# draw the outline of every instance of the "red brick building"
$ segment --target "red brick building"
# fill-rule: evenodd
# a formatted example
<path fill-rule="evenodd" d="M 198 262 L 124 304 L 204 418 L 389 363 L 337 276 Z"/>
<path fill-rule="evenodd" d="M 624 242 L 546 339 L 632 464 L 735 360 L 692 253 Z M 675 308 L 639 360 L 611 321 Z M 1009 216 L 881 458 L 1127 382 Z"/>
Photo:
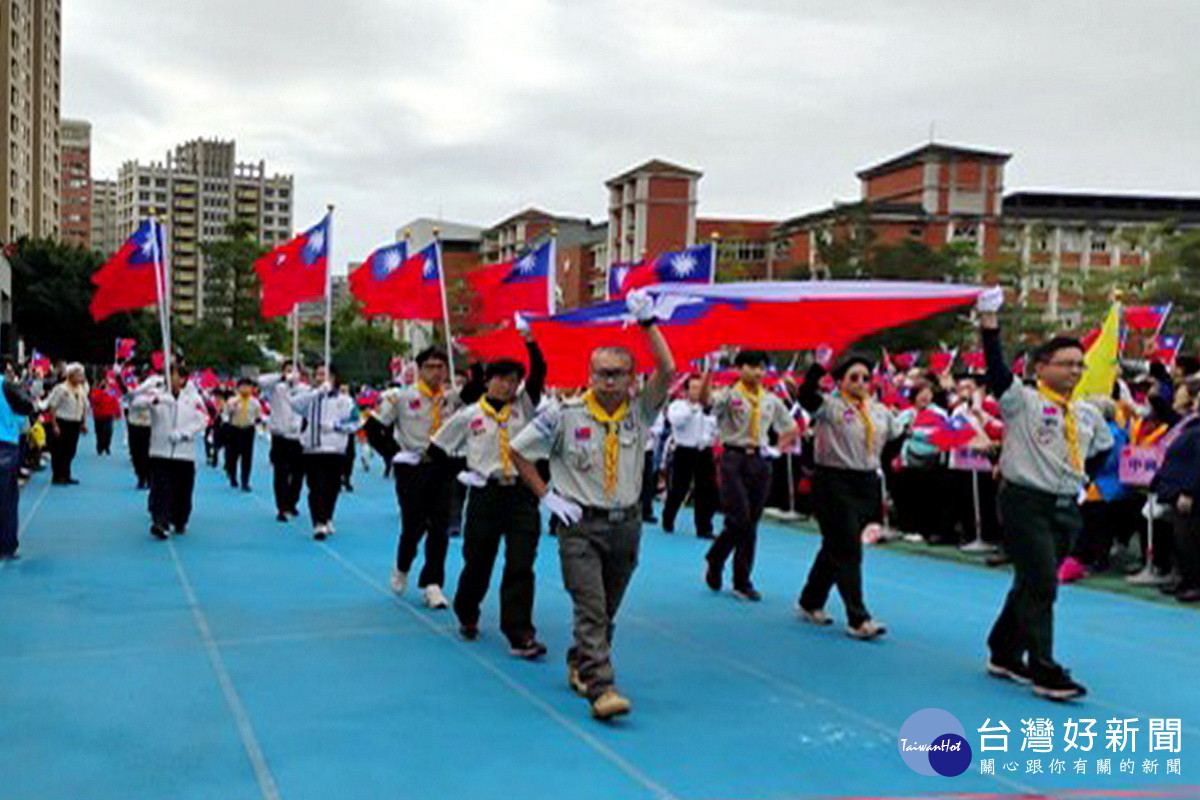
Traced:
<path fill-rule="evenodd" d="M 825 274 L 819 252 L 819 242 L 844 241 L 861 228 L 869 229 L 874 244 L 894 244 L 913 239 L 936 249 L 952 242 L 970 242 L 985 259 L 994 255 L 999 249 L 1004 184 L 1003 171 L 1010 154 L 931 143 L 856 173 L 862 187 L 859 201 L 839 204 L 782 222 L 772 235 L 771 259 L 773 270 L 780 274 L 807 270 L 814 278 Z"/>
<path fill-rule="evenodd" d="M 90 139 L 91 125 L 87 121 L 63 119 L 61 125 L 62 144 L 61 148 L 60 215 L 60 237 L 65 242 L 89 248 L 92 244 L 92 189 L 90 159 Z"/>

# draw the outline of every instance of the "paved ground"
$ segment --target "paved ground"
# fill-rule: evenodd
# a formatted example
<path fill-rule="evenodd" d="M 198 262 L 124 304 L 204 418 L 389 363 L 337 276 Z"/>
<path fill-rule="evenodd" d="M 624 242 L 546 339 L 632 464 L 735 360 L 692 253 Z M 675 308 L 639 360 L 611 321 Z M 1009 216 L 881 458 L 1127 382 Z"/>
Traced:
<path fill-rule="evenodd" d="M 784 798 L 828 795 L 874 797 L 954 796 L 1199 797 L 1200 692 L 1195 689 L 1200 657 L 1196 612 L 1072 586 L 1061 593 L 1058 622 L 1058 654 L 1093 691 L 1087 702 L 1060 707 L 982 675 L 983 638 L 1007 587 L 1007 574 L 900 552 L 871 550 L 865 566 L 869 605 L 893 629 L 886 641 L 864 644 L 795 622 L 791 607 L 818 540 L 783 527 L 764 525 L 757 576 L 765 602 L 751 606 L 708 592 L 699 581 L 703 543 L 682 531 L 671 538 L 648 526 L 639 569 L 618 627 L 616 660 L 620 682 L 635 702 L 635 714 L 616 725 L 598 724 L 565 685 L 562 658 L 569 639 L 569 604 L 560 584 L 553 538 L 542 539 L 536 619 L 552 652 L 543 664 L 513 660 L 495 626 L 495 596 L 485 605 L 485 637 L 472 645 L 457 640 L 450 612 L 426 612 L 414 594 L 394 599 L 385 586 L 398 525 L 392 487 L 375 472 L 356 475 L 357 492 L 341 500 L 337 536 L 324 545 L 311 541 L 306 525 L 274 522 L 265 447 L 258 445 L 254 495 L 232 491 L 218 472 L 202 467 L 190 534 L 166 544 L 149 539 L 144 505 L 123 454 L 99 460 L 84 439 L 75 488 L 51 487 L 41 472 L 22 494 L 23 561 L 0 567 L 0 734 L 6 754 L 0 785 L 2 800 L 97 800 L 445 798 Z M 918 776 L 896 755 L 899 730 L 910 714 L 928 707 L 944 708 L 961 720 L 973 749 L 986 718 L 1012 728 L 1008 754 L 976 752 L 967 773 L 952 779 Z M 1072 774 L 1078 751 L 1065 752 L 1061 731 L 1068 718 L 1095 718 L 1098 736 L 1085 775 L 1026 774 L 1028 758 L 1065 759 Z M 1053 754 L 1022 752 L 1021 718 L 1047 717 L 1055 726 Z M 1182 719 L 1182 753 L 1148 752 L 1150 718 Z M 1107 719 L 1139 719 L 1135 754 L 1105 751 Z M 995 757 L 998 777 L 980 776 L 979 757 Z M 1111 757 L 1113 776 L 1096 776 L 1096 758 Z M 1120 759 L 1135 758 L 1136 774 L 1119 774 Z M 455 577 L 461 564 L 456 539 L 448 568 Z M 1168 757 L 1181 759 L 1181 775 L 1166 775 Z M 1157 776 L 1142 772 L 1146 759 L 1158 760 Z M 1003 772 L 1005 761 L 1019 761 L 1019 772 Z"/>

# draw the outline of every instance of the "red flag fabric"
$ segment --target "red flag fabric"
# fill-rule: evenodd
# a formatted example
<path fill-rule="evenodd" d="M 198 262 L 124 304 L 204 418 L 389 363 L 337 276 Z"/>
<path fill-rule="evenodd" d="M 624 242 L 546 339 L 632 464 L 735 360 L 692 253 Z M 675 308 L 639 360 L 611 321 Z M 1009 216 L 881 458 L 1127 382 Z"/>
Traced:
<path fill-rule="evenodd" d="M 161 226 L 151 220 L 145 220 L 118 251 L 92 276 L 92 282 L 98 287 L 88 309 L 95 321 L 100 321 L 118 312 L 140 309 L 157 304 L 159 277 L 162 273 L 164 241 Z"/>
<path fill-rule="evenodd" d="M 755 282 L 706 285 L 662 284 L 648 289 L 661 320 L 660 327 L 681 367 L 727 345 L 772 351 L 809 350 L 825 344 L 838 351 L 869 333 L 903 324 L 974 301 L 981 289 L 973 286 L 934 283 L 805 281 L 801 282 Z M 648 370 L 653 363 L 643 334 L 626 313 L 623 301 L 612 301 L 548 318 L 532 320 L 531 329 L 546 357 L 551 382 L 560 386 L 583 385 L 587 379 L 586 355 L 599 345 L 623 345 L 631 348 L 639 369 Z"/>
<path fill-rule="evenodd" d="M 351 272 L 348 278 L 349 287 L 352 293 L 362 304 L 362 313 L 367 316 L 387 315 L 388 299 L 397 282 L 393 279 L 404 264 L 408 257 L 406 242 L 399 242 L 375 250 L 360 267 Z"/>
<path fill-rule="evenodd" d="M 549 280 L 553 272 L 554 244 L 548 241 L 518 259 L 483 266 L 465 276 L 477 299 L 477 307 L 472 319 L 479 324 L 492 324 L 510 321 L 515 313 L 530 314 L 546 314 L 549 309 Z"/>
<path fill-rule="evenodd" d="M 510 326 L 487 333 L 471 336 L 456 337 L 455 342 L 467 349 L 475 359 L 482 361 L 492 361 L 506 359 L 518 361 L 528 366 L 528 353 L 522 336 Z"/>
<path fill-rule="evenodd" d="M 164 368 L 164 352 L 160 350 L 156 351 L 153 351 L 151 355 L 151 365 L 154 370 L 161 372 Z"/>
<path fill-rule="evenodd" d="M 957 353 L 956 349 L 949 351 L 940 351 L 931 353 L 929 357 L 929 363 L 930 367 L 935 373 L 942 374 L 948 372 L 956 359 Z"/>
<path fill-rule="evenodd" d="M 940 450 L 946 451 L 965 446 L 975 439 L 976 432 L 969 420 L 962 417 L 949 417 L 943 413 L 925 409 L 917 413 L 913 423 L 914 429 L 924 431 L 930 443 Z"/>
<path fill-rule="evenodd" d="M 379 299 L 374 306 L 379 314 L 384 314 L 400 319 L 438 321 L 443 320 L 444 312 L 442 297 L 442 264 L 440 246 L 434 242 L 407 259 L 391 273 Z"/>
<path fill-rule="evenodd" d="M 1171 309 L 1169 304 L 1157 306 L 1127 306 L 1123 312 L 1125 327 L 1129 329 L 1159 331 Z"/>
<path fill-rule="evenodd" d="M 136 340 L 129 338 L 117 338 L 115 344 L 115 356 L 117 361 L 125 361 L 130 359 L 135 355 Z"/>
<path fill-rule="evenodd" d="M 961 354 L 961 360 L 965 368 L 972 372 L 982 372 L 986 366 L 984 355 L 982 351 L 970 351 L 965 353 Z"/>
<path fill-rule="evenodd" d="M 328 213 L 319 223 L 303 233 L 274 248 L 255 262 L 255 270 L 261 282 L 261 312 L 264 317 L 289 315 L 297 303 L 318 299 L 324 297 L 327 285 L 329 217 Z"/>

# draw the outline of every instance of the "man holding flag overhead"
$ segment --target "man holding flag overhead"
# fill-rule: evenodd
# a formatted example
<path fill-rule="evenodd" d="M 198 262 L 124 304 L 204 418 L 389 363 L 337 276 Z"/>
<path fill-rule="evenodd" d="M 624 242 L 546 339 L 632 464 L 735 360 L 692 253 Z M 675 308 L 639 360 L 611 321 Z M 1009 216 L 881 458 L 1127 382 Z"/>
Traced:
<path fill-rule="evenodd" d="M 671 350 L 657 326 L 655 302 L 644 292 L 634 291 L 626 299 L 629 311 L 644 329 L 654 357 L 655 371 L 640 394 L 633 394 L 636 366 L 632 353 L 624 347 L 600 346 L 589 355 L 589 390 L 582 396 L 542 412 L 511 442 L 513 461 L 521 476 L 539 498 L 557 532 L 564 582 L 574 604 L 574 645 L 567 654 L 569 686 L 589 701 L 593 717 L 607 719 L 630 712 L 632 703 L 616 690 L 611 655 L 614 620 L 637 563 L 642 524 L 640 502 L 645 442 L 650 427 L 666 399 L 675 366 Z M 545 458 L 550 460 L 551 482 L 548 486 L 538 473 L 536 461 Z"/>
<path fill-rule="evenodd" d="M 1038 383 L 1035 389 L 1016 382 L 1003 357 L 997 313 L 1005 300 L 1001 287 L 986 290 L 977 300 L 989 387 L 998 399 L 1006 431 L 1000 466 L 1003 482 L 998 498 L 1007 550 L 1014 566 L 1014 582 L 989 637 L 988 674 L 1023 684 L 1033 684 L 1036 695 L 1064 702 L 1087 693 L 1053 657 L 1053 607 L 1056 596 L 1058 565 L 1083 525 L 1078 496 L 1088 481 L 1089 467 L 1100 464 L 1113 444 L 1113 437 L 1101 414 L 1089 404 L 1071 398 L 1079 385 L 1086 362 L 1079 341 L 1059 336 L 1038 347 L 1032 355 Z M 1112 314 L 1092 352 L 1112 350 L 1115 361 L 1116 316 Z"/>

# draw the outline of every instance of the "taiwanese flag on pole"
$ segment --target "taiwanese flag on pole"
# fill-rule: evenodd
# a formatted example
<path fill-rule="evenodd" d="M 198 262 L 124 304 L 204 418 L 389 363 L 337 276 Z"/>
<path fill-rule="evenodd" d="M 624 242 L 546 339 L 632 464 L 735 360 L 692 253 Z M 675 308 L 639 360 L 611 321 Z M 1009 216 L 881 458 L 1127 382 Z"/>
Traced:
<path fill-rule="evenodd" d="M 614 265 L 609 277 L 610 299 L 621 299 L 632 289 L 658 284 L 672 283 L 709 284 L 715 280 L 716 249 L 713 243 L 689 247 L 680 251 L 667 252 L 633 265 Z"/>
<path fill-rule="evenodd" d="M 319 299 L 326 295 L 327 281 L 330 217 L 328 213 L 318 224 L 290 240 L 274 248 L 255 262 L 255 269 L 261 281 L 261 312 L 264 317 L 282 316 L 291 313 L 296 303 Z"/>
<path fill-rule="evenodd" d="M 442 321 L 445 315 L 442 294 L 442 261 L 439 243 L 434 242 L 403 261 L 388 281 L 390 286 L 385 298 L 379 303 L 380 313 L 400 319 L 436 321 Z"/>
<path fill-rule="evenodd" d="M 128 338 L 117 338 L 115 341 L 115 359 L 118 361 L 126 361 L 132 358 L 135 354 L 136 340 Z"/>
<path fill-rule="evenodd" d="M 89 307 L 93 319 L 98 322 L 118 312 L 134 310 L 157 304 L 159 300 L 159 286 L 164 284 L 165 271 L 164 258 L 165 244 L 162 227 L 152 220 L 144 220 L 119 250 L 91 278 L 97 288 Z"/>
<path fill-rule="evenodd" d="M 350 273 L 348 280 L 349 287 L 352 293 L 363 305 L 363 313 L 368 316 L 376 316 L 386 314 L 386 304 L 389 293 L 395 289 L 393 278 L 404 264 L 408 256 L 407 242 L 398 242 L 378 249 L 371 253 L 362 265 Z"/>
<path fill-rule="evenodd" d="M 968 445 L 976 438 L 976 432 L 968 419 L 963 417 L 950 417 L 942 413 L 926 409 L 917 413 L 913 423 L 914 430 L 921 432 L 932 445 L 944 452 Z"/>
<path fill-rule="evenodd" d="M 473 320 L 481 324 L 492 324 L 511 320 L 514 313 L 533 314 L 546 314 L 550 309 L 550 285 L 554 267 L 554 243 L 552 239 L 514 260 L 485 266 L 466 276 L 479 302 L 479 308 Z"/>
<path fill-rule="evenodd" d="M 1156 306 L 1130 306 L 1125 308 L 1124 315 L 1125 328 L 1140 330 L 1159 331 L 1166 320 L 1172 308 L 1172 304 L 1165 304 Z"/>
<path fill-rule="evenodd" d="M 1170 365 L 1174 363 L 1182 347 L 1183 335 L 1177 334 L 1173 335 L 1159 335 L 1155 337 L 1152 349 L 1146 355 L 1147 359 Z"/>
<path fill-rule="evenodd" d="M 929 354 L 929 363 L 930 369 L 936 373 L 941 374 L 948 372 L 954 363 L 957 357 L 957 349 L 947 351 L 943 350 Z"/>

